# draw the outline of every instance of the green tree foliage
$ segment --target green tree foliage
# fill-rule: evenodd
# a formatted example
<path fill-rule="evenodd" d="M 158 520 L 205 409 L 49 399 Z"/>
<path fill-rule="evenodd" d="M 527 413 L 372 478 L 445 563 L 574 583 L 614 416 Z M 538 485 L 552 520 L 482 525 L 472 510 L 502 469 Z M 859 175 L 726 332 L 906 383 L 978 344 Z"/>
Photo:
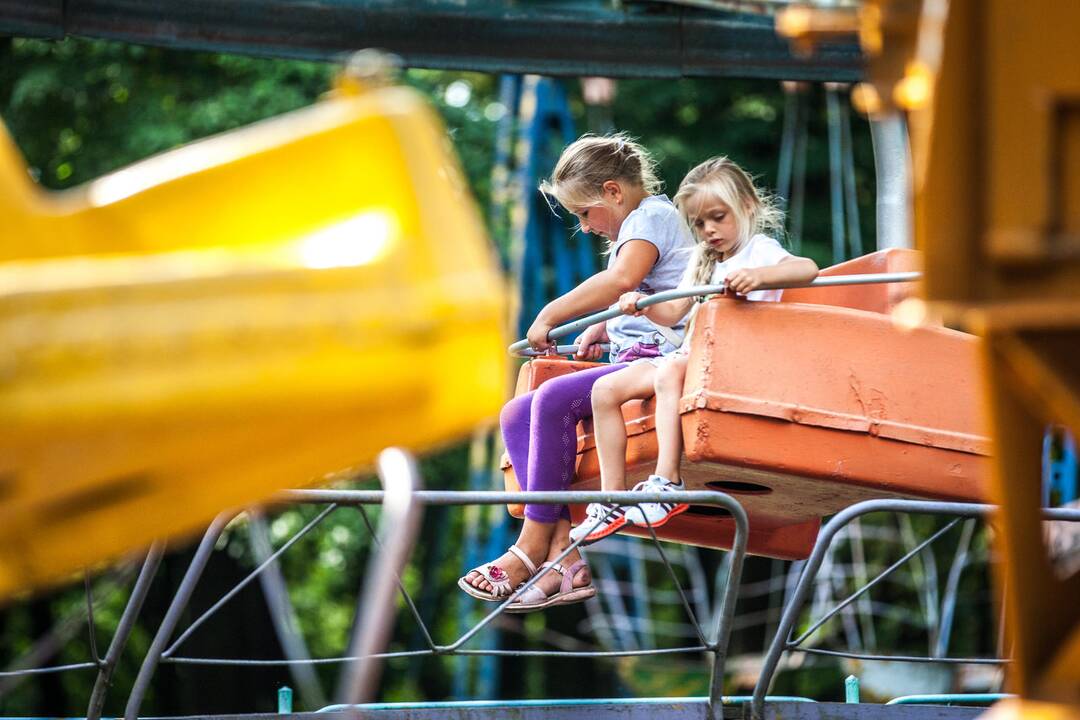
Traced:
<path fill-rule="evenodd" d="M 0 38 L 0 114 L 41 185 L 52 190 L 66 189 L 158 152 L 310 104 L 329 88 L 335 68 L 327 64 L 184 52 L 79 39 L 58 42 Z M 639 81 L 621 81 L 611 115 L 616 128 L 632 133 L 657 154 L 670 193 L 687 169 L 713 154 L 728 154 L 770 186 L 774 185 L 784 102 L 775 82 L 723 80 Z M 304 636 L 315 657 L 345 654 L 357 596 L 371 546 L 366 525 L 357 510 L 342 509 L 283 556 L 283 568 Z M 510 112 L 497 99 L 497 79 L 488 75 L 412 69 L 403 80 L 428 96 L 444 118 L 481 209 L 490 202 L 496 125 Z M 488 609 L 458 593 L 453 582 L 464 569 L 463 528 L 499 516 L 501 508 L 489 511 L 429 508 L 422 537 L 404 580 L 440 642 L 456 637 L 460 616 Z M 284 669 L 235 672 L 166 664 L 160 668 L 144 714 L 271 711 L 277 684 L 291 682 Z M 653 674 L 646 662 L 617 667 L 585 660 L 553 662 L 534 658 L 501 661 L 504 696 L 609 696 L 622 694 L 624 685 L 644 690 Z M 210 655 L 280 657 L 257 586 L 253 585 L 196 634 L 185 652 Z M 0 665 L 20 656 L 55 619 L 79 612 L 82 594 L 73 588 L 0 610 Z M 105 715 L 117 714 L 190 555 L 188 550 L 168 557 L 120 667 Z M 81 715 L 93 678 L 84 671 L 27 682 L 0 698 L 4 714 Z M 811 116 L 805 250 L 823 265 L 828 264 L 827 160 L 821 112 Z M 433 658 L 390 662 L 383 690 L 386 699 L 446 698 L 451 692 L 449 677 L 460 659 Z M 253 567 L 252 555 L 242 521 L 224 539 L 191 606 L 188 622 Z M 503 638 L 509 646 L 579 641 L 580 607 L 513 620 Z M 855 121 L 857 188 L 867 248 L 873 246 L 873 173 L 866 124 Z M 425 484 L 432 489 L 463 489 L 466 485 L 466 451 L 458 446 L 424 460 Z M 102 599 L 96 615 L 104 646 L 123 609 L 127 584 L 112 592 L 113 580 L 103 576 L 94 585 Z M 280 544 L 315 515 L 317 509 L 304 507 L 280 510 L 270 518 L 274 543 Z M 409 616 L 401 611 L 390 649 L 415 649 L 423 643 Z M 81 662 L 87 658 L 85 635 L 78 634 L 52 662 Z M 575 83 L 570 84 L 572 105 L 579 131 L 588 130 L 585 109 Z M 679 687 L 695 687 L 693 665 L 676 665 Z M 327 689 L 336 683 L 338 668 L 320 665 L 319 673 Z M 769 566 L 749 563 L 748 576 L 767 574 Z M 904 640 L 899 631 L 881 633 L 890 643 Z"/>
<path fill-rule="evenodd" d="M 310 104 L 327 86 L 334 69 L 324 64 L 274 61 L 234 56 L 188 53 L 114 43 L 67 40 L 62 42 L 12 39 L 0 41 L 0 109 L 8 126 L 31 165 L 32 172 L 46 188 L 59 189 L 75 185 L 132 162 L 191 141 Z"/>

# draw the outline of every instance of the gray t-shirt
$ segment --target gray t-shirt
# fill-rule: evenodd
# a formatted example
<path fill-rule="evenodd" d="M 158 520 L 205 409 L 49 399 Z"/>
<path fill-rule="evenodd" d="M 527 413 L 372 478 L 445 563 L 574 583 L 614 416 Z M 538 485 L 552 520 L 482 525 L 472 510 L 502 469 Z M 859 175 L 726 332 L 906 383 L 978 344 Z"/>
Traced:
<path fill-rule="evenodd" d="M 609 257 L 608 268 L 612 267 L 621 248 L 629 240 L 646 240 L 658 249 L 658 259 L 636 290 L 649 295 L 676 288 L 686 269 L 694 244 L 691 234 L 675 207 L 666 195 L 649 196 L 625 218 Z M 648 318 L 621 315 L 607 321 L 607 332 L 612 346 L 610 355 L 613 359 L 621 352 L 639 342 L 659 345 L 662 353 L 667 354 L 676 349 Z M 681 323 L 672 329 L 681 335 L 684 327 Z"/>

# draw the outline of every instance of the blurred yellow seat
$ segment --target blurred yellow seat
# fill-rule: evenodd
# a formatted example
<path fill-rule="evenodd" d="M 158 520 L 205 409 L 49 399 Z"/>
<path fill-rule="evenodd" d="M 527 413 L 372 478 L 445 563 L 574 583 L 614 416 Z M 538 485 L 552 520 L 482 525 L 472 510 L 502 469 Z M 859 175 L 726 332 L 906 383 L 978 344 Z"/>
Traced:
<path fill-rule="evenodd" d="M 420 450 L 456 437 L 499 411 L 506 379 L 503 324 L 505 291 L 495 258 L 440 123 L 423 99 L 409 89 L 389 87 L 338 95 L 307 109 L 165 153 L 64 193 L 44 193 L 30 181 L 24 161 L 0 129 L 0 435 L 0 595 L 61 579 L 79 568 L 200 525 L 223 508 L 256 501 L 283 487 L 310 484 L 326 473 L 369 463 L 380 449 L 393 444 Z"/>

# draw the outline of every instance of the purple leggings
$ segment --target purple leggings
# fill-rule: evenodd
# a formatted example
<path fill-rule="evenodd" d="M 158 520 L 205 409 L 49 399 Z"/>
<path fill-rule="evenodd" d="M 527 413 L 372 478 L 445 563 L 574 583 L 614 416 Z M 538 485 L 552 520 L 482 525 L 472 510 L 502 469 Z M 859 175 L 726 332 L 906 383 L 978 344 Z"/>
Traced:
<path fill-rule="evenodd" d="M 500 422 L 506 448 L 522 491 L 559 491 L 568 489 L 574 474 L 577 446 L 576 428 L 579 421 L 592 415 L 591 392 L 593 384 L 602 376 L 626 367 L 628 363 L 614 363 L 553 378 L 545 382 L 536 390 L 510 400 L 501 411 Z M 525 509 L 526 519 L 552 524 L 562 518 L 570 518 L 567 506 L 528 504 Z"/>

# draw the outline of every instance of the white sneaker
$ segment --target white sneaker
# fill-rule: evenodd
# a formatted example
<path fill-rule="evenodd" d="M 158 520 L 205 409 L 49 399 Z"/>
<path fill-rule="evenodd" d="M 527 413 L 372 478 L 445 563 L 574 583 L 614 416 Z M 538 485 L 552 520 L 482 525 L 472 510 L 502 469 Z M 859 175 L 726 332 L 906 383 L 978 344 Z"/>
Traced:
<path fill-rule="evenodd" d="M 658 503 L 643 503 L 639 505 L 634 505 L 626 507 L 626 522 L 642 527 L 651 526 L 655 528 L 663 525 L 673 517 L 686 511 L 690 506 L 686 503 L 681 502 L 673 495 L 672 500 Z M 650 475 L 648 479 L 634 486 L 633 491 L 642 492 L 664 492 L 679 493 L 683 492 L 684 487 L 681 483 L 675 484 L 660 476 Z"/>
<path fill-rule="evenodd" d="M 575 542 L 580 538 L 584 537 L 581 543 L 582 546 L 590 544 L 616 532 L 627 524 L 626 514 L 628 509 L 617 505 L 597 503 L 590 503 L 587 507 L 587 514 L 585 520 L 580 524 L 571 529 L 570 534 L 571 541 Z"/>

